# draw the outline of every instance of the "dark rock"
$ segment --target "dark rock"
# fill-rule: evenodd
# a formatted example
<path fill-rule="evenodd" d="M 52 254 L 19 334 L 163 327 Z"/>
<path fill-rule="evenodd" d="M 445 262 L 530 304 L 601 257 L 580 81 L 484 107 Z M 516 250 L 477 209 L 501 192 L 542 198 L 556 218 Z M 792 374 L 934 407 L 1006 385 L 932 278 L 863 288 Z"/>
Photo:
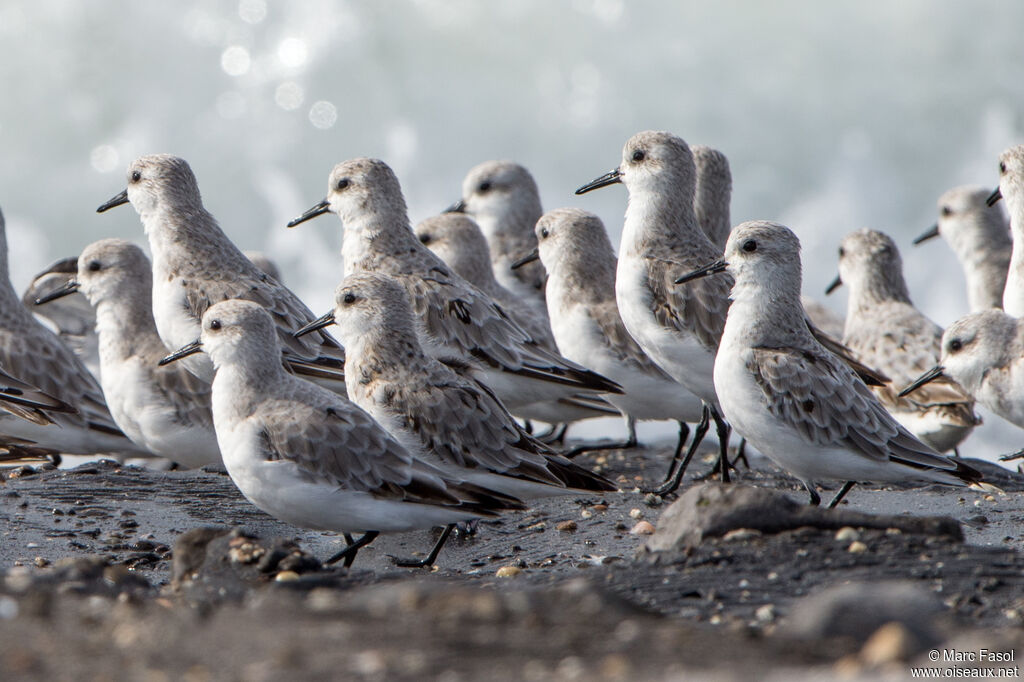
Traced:
<path fill-rule="evenodd" d="M 944 607 L 935 596 L 916 584 L 904 581 L 883 581 L 851 583 L 828 588 L 816 594 L 796 601 L 782 628 L 782 634 L 791 638 L 816 641 L 826 638 L 848 638 L 859 647 L 884 624 L 898 622 L 911 634 L 915 653 L 935 645 L 942 639 L 935 628 Z"/>
<path fill-rule="evenodd" d="M 845 526 L 882 529 L 896 528 L 906 533 L 945 536 L 963 540 L 959 522 L 947 517 L 914 517 L 898 515 L 874 515 L 839 509 L 828 509 L 799 504 L 780 491 L 734 484 L 709 483 L 691 488 L 663 512 L 656 524 L 656 531 L 642 548 L 641 553 L 679 551 L 698 546 L 706 538 L 723 536 L 729 531 L 744 528 L 772 534 L 807 526 L 822 529 L 838 529 Z"/>

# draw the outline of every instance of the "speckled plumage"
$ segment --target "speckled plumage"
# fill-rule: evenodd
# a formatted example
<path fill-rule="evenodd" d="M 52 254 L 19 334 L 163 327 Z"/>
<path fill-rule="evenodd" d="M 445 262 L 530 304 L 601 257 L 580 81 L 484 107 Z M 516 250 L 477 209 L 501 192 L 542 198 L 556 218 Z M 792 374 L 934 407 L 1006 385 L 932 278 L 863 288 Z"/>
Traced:
<path fill-rule="evenodd" d="M 839 262 L 840 279 L 849 289 L 849 300 L 843 342 L 864 362 L 889 376 L 895 386 L 902 387 L 936 364 L 939 358 L 942 329 L 918 311 L 912 304 L 902 272 L 902 262 L 895 243 L 887 236 L 877 231 L 862 229 L 847 235 L 841 242 Z M 897 398 L 891 386 L 875 387 L 876 394 L 893 415 L 919 438 L 941 452 L 956 448 L 980 421 L 973 411 L 974 400 L 958 385 L 948 379 L 932 382 L 905 398 Z"/>

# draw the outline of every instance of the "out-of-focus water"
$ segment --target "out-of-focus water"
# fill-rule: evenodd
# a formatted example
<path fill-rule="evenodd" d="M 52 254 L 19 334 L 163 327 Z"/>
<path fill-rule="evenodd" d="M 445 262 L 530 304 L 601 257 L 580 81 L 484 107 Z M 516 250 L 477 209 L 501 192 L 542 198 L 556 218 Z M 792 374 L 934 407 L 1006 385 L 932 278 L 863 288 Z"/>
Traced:
<path fill-rule="evenodd" d="M 938 241 L 913 249 L 909 241 L 935 221 L 937 195 L 958 183 L 995 184 L 998 152 L 1022 140 L 1024 4 L 992 1 L 868 3 L 862 1 L 667 3 L 650 0 L 520 0 L 510 3 L 426 0 L 382 3 L 320 0 L 292 3 L 240 0 L 146 3 L 124 1 L 5 0 L 0 9 L 0 204 L 7 216 L 13 281 L 19 289 L 43 265 L 108 235 L 143 239 L 139 221 L 130 207 L 97 216 L 95 207 L 124 187 L 124 167 L 139 154 L 170 151 L 191 161 L 208 207 L 242 248 L 265 249 L 282 265 L 285 279 L 317 310 L 328 307 L 339 272 L 340 222 L 330 217 L 287 231 L 285 221 L 324 196 L 327 173 L 335 162 L 362 154 L 383 158 L 396 168 L 416 221 L 456 200 L 464 171 L 485 158 L 513 158 L 533 169 L 547 208 L 573 204 L 600 213 L 616 240 L 625 203 L 623 187 L 575 198 L 572 189 L 617 165 L 624 140 L 639 129 L 669 129 L 691 142 L 714 145 L 729 154 L 734 176 L 733 222 L 756 218 L 780 219 L 803 239 L 806 292 L 817 297 L 835 273 L 835 250 L 843 234 L 865 225 L 891 233 L 903 249 L 907 278 L 918 306 L 943 325 L 967 311 L 962 276 L 950 250 Z M 970 454 L 994 454 L 1019 444 L 1020 432 L 991 417 L 966 448 Z M 840 293 L 829 304 L 841 311 L 846 298 Z"/>

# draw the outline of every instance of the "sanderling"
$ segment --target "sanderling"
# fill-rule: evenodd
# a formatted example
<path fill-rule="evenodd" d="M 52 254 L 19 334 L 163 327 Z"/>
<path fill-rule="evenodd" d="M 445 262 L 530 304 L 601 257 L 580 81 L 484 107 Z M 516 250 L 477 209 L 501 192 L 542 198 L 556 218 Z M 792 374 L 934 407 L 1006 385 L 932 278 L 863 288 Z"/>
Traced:
<path fill-rule="evenodd" d="M 720 253 L 724 247 L 731 230 L 730 211 L 732 180 L 728 159 L 722 152 L 704 145 L 693 145 L 691 149 L 696 167 L 696 180 L 694 196 L 694 210 L 698 224 Z"/>
<path fill-rule="evenodd" d="M 122 239 L 107 239 L 93 243 L 84 250 L 78 260 L 77 278 L 38 300 L 40 305 L 80 290 L 96 310 L 96 331 L 100 341 L 101 383 L 108 407 L 116 423 L 132 441 L 156 454 L 187 467 L 221 463 L 210 407 L 210 385 L 192 374 L 183 365 L 157 366 L 167 351 L 157 332 L 151 309 L 151 264 L 138 246 Z"/>
<path fill-rule="evenodd" d="M 966 315 L 949 326 L 943 334 L 940 363 L 924 373 L 900 392 L 901 396 L 916 393 L 921 387 L 945 376 L 951 377 L 983 405 L 1001 417 L 1024 429 L 1024 332 L 1021 328 L 1019 320 L 997 309 L 991 309 Z"/>
<path fill-rule="evenodd" d="M 915 245 L 941 235 L 954 251 L 963 268 L 967 283 L 968 302 L 972 312 L 1002 307 L 1003 293 L 1005 289 L 1013 245 L 1006 217 L 1001 208 L 987 205 L 988 190 L 974 186 L 960 186 L 947 191 L 938 199 L 939 215 L 937 223 L 914 240 Z"/>
<path fill-rule="evenodd" d="M 382 532 L 400 532 L 466 521 L 507 509 L 523 508 L 519 501 L 470 483 L 455 480 L 446 472 L 423 461 L 385 431 L 373 418 L 346 398 L 289 373 L 279 360 L 281 353 L 278 324 L 264 307 L 251 301 L 231 300 L 212 305 L 203 315 L 200 338 L 162 359 L 164 364 L 202 351 L 209 355 L 215 368 L 212 396 L 214 424 L 225 467 L 238 488 L 256 506 L 279 519 L 303 528 L 365 534 L 326 561 L 351 564 L 356 552 Z"/>
<path fill-rule="evenodd" d="M 843 239 L 839 248 L 839 276 L 828 289 L 833 291 L 840 283 L 848 286 L 850 290 L 843 343 L 863 361 L 885 373 L 897 387 L 905 386 L 938 361 L 941 350 L 942 329 L 913 306 L 902 272 L 902 261 L 895 243 L 886 234 L 865 228 L 849 234 Z M 891 386 L 875 387 L 875 393 L 895 418 L 918 438 L 940 453 L 955 449 L 981 420 L 973 413 L 974 400 L 955 382 L 945 379 L 916 392 L 913 398 L 897 398 Z"/>
<path fill-rule="evenodd" d="M 614 393 L 621 390 L 611 381 L 543 348 L 520 327 L 487 295 L 458 276 L 422 244 L 411 229 L 399 182 L 390 168 L 380 160 L 360 158 L 337 164 L 329 176 L 328 197 L 289 223 L 290 227 L 330 211 L 340 216 L 344 229 L 342 253 L 346 275 L 367 271 L 391 275 L 405 287 L 420 325 L 421 341 L 428 353 L 440 357 L 451 357 L 481 368 L 485 382 L 514 415 L 528 417 L 516 409 L 523 406 L 569 397 L 577 393 Z M 332 323 L 333 311 L 303 327 L 304 333 Z"/>
<path fill-rule="evenodd" d="M 648 131 L 636 134 L 625 143 L 621 166 L 576 190 L 577 195 L 616 183 L 626 184 L 629 196 L 615 280 L 616 301 L 625 328 L 652 360 L 678 382 L 704 402 L 716 426 L 720 443 L 719 466 L 724 480 L 728 480 L 727 450 L 729 427 L 721 415 L 713 379 L 714 360 L 729 306 L 728 293 L 731 282 L 726 278 L 707 279 L 685 288 L 674 286 L 676 277 L 718 257 L 720 253 L 700 228 L 693 208 L 696 174 L 693 156 L 685 141 L 669 133 Z M 691 449 L 696 447 L 707 429 L 707 418 L 701 418 Z M 680 466 L 674 484 L 681 480 Z"/>
<path fill-rule="evenodd" d="M 567 208 L 547 212 L 537 223 L 538 256 L 547 271 L 546 299 L 558 347 L 564 356 L 612 379 L 623 388 L 623 394 L 606 396 L 627 420 L 629 434 L 628 441 L 599 447 L 632 447 L 636 445 L 636 423 L 637 419 L 674 420 L 679 422 L 680 432 L 676 453 L 678 458 L 689 431 L 686 422 L 699 422 L 702 410 L 701 401 L 668 375 L 649 358 L 626 330 L 618 311 L 615 296 L 616 258 L 603 224 L 597 216 L 579 209 Z"/>
<path fill-rule="evenodd" d="M 486 161 L 472 168 L 464 178 L 461 199 L 448 208 L 447 212 L 465 212 L 476 221 L 487 240 L 496 277 L 501 284 L 532 306 L 541 316 L 546 316 L 543 269 L 537 264 L 513 270 L 509 267 L 518 258 L 535 248 L 534 227 L 542 212 L 537 184 L 527 169 L 513 161 Z"/>
<path fill-rule="evenodd" d="M 465 213 L 450 212 L 427 218 L 416 225 L 414 231 L 421 242 L 441 259 L 457 274 L 492 298 L 521 327 L 540 344 L 553 351 L 557 349 L 547 315 L 537 311 L 535 307 L 497 281 L 489 254 L 488 243 L 476 222 Z"/>
<path fill-rule="evenodd" d="M 58 260 L 46 269 L 35 276 L 22 295 L 22 302 L 32 313 L 50 325 L 58 336 L 75 354 L 98 380 L 100 373 L 98 340 L 95 330 L 95 313 L 88 301 L 79 293 L 66 296 L 45 307 L 37 307 L 35 301 L 64 286 L 77 272 L 77 256 Z"/>
<path fill-rule="evenodd" d="M 750 221 L 735 227 L 728 241 L 725 256 L 677 279 L 679 283 L 726 271 L 733 277 L 732 303 L 715 362 L 714 381 L 724 414 L 737 431 L 777 464 L 797 476 L 810 493 L 812 505 L 821 502 L 812 482 L 826 478 L 847 481 L 829 505 L 834 507 L 857 481 L 893 481 L 914 480 L 962 485 L 981 481 L 980 473 L 957 460 L 943 456 L 918 440 L 892 417 L 851 368 L 815 340 L 809 330 L 800 300 L 801 271 L 799 239 L 786 227 L 766 221 Z"/>
<path fill-rule="evenodd" d="M 52 332 L 37 321 L 23 304 L 10 283 L 4 218 L 0 213 L 0 366 L 19 380 L 74 408 L 74 413 L 56 413 L 47 415 L 56 424 L 44 425 L 4 415 L 0 418 L 0 431 L 5 437 L 24 440 L 26 445 L 33 445 L 66 454 L 124 453 L 134 456 L 151 456 L 149 452 L 131 442 L 118 428 L 106 406 L 102 391 L 96 379 L 72 351 Z"/>
<path fill-rule="evenodd" d="M 98 212 L 130 202 L 139 214 L 149 241 L 153 262 L 153 314 L 160 337 L 168 348 L 177 348 L 194 340 L 198 335 L 201 316 L 210 305 L 220 301 L 237 298 L 255 301 L 266 307 L 277 323 L 285 359 L 292 369 L 339 391 L 343 391 L 343 349 L 324 332 L 307 339 L 295 339 L 291 333 L 313 316 L 295 294 L 258 268 L 225 235 L 212 215 L 204 208 L 195 176 L 185 160 L 169 155 L 149 155 L 135 160 L 128 168 L 128 188 L 100 206 Z M 186 360 L 186 367 L 201 378 L 212 382 L 213 368 L 205 354 Z"/>
<path fill-rule="evenodd" d="M 999 186 L 988 196 L 987 205 L 992 206 L 1001 199 L 1005 199 L 1009 216 L 1010 228 L 1013 244 L 1010 262 L 1002 301 L 1005 312 L 1014 317 L 1024 317 L 1024 144 L 1006 149 L 1000 156 L 999 168 L 1000 172 Z"/>
<path fill-rule="evenodd" d="M 271 277 L 279 283 L 282 282 L 281 274 L 278 265 L 261 251 L 246 250 L 242 253 L 260 270 Z"/>
<path fill-rule="evenodd" d="M 348 383 L 348 397 L 412 450 L 421 449 L 436 458 L 428 461 L 443 467 L 454 467 L 456 477 L 524 500 L 581 491 L 613 491 L 617 488 L 609 481 L 570 462 L 527 434 L 488 389 L 424 353 L 418 339 L 415 320 L 404 287 L 389 276 L 363 272 L 345 278 L 337 289 L 334 318 L 340 340 L 346 347 L 346 373 L 359 379 Z"/>

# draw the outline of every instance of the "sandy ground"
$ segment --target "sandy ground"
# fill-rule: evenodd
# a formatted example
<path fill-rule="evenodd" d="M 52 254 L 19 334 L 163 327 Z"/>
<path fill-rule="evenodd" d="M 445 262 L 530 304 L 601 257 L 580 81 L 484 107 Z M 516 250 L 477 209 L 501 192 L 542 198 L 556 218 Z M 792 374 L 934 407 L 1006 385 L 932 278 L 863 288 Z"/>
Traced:
<path fill-rule="evenodd" d="M 1024 476 L 973 460 L 1004 493 L 944 488 L 856 487 L 836 512 L 781 525 L 772 520 L 794 514 L 785 500 L 806 501 L 798 484 L 761 459 L 739 473 L 740 485 L 784 492 L 735 522 L 727 517 L 740 502 L 709 503 L 690 476 L 707 471 L 707 462 L 696 462 L 674 509 L 685 513 L 682 522 L 660 518 L 671 502 L 634 492 L 564 496 L 480 525 L 474 534 L 452 539 L 433 570 L 395 568 L 389 556 L 409 557 L 429 550 L 435 531 L 384 536 L 360 554 L 351 570 L 319 563 L 343 545 L 334 534 L 304 531 L 271 519 L 244 500 L 225 475 L 206 471 L 160 472 L 101 461 L 69 470 L 7 469 L 0 484 L 0 511 L 4 519 L 0 560 L 0 667 L 10 679 L 279 679 L 283 678 L 617 680 L 696 678 L 717 679 L 854 677 L 904 679 L 916 665 L 1011 668 L 1017 661 L 946 661 L 985 649 L 1006 656 L 1024 655 Z M 627 487 L 661 476 L 669 453 L 662 447 L 580 457 Z M 727 525 L 684 543 L 671 534 L 700 527 L 705 511 Z M 653 536 L 668 545 L 664 552 L 644 549 Z M 922 517 L 947 517 L 954 521 L 919 523 Z"/>

